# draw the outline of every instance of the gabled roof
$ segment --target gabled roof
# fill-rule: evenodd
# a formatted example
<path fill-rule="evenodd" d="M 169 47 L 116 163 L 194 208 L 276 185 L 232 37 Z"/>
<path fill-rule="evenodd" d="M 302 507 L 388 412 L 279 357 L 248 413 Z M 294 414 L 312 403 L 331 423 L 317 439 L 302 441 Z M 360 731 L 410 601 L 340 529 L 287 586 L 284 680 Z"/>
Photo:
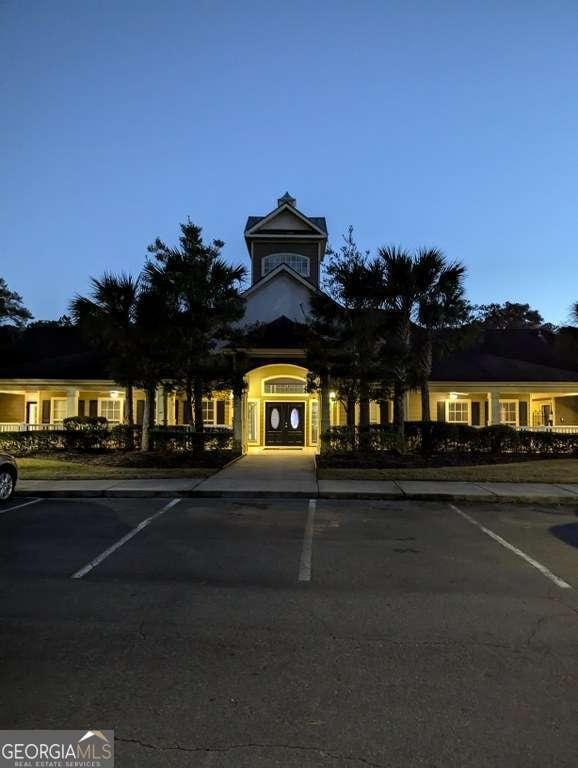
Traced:
<path fill-rule="evenodd" d="M 325 217 L 307 217 L 309 223 L 310 222 L 326 236 L 328 235 L 326 221 Z M 248 216 L 244 232 L 247 234 L 249 230 L 252 230 L 258 223 L 263 222 L 268 217 L 252 216 Z"/>
<path fill-rule="evenodd" d="M 286 272 L 288 276 L 302 285 L 312 292 L 318 292 L 320 289 L 312 283 L 304 278 L 287 264 L 282 263 L 259 279 L 243 292 L 243 296 L 249 295 L 255 292 L 275 278 L 282 272 Z"/>
<path fill-rule="evenodd" d="M 278 202 L 278 206 L 270 212 L 264 216 L 249 216 L 244 230 L 245 236 L 256 234 L 261 227 L 285 211 L 287 211 L 300 219 L 307 224 L 318 234 L 327 238 L 327 229 L 325 217 L 308 217 L 296 208 L 294 204 L 294 200 L 286 193 Z M 306 234 L 299 230 L 296 234 Z M 274 230 L 269 230 L 270 235 Z"/>

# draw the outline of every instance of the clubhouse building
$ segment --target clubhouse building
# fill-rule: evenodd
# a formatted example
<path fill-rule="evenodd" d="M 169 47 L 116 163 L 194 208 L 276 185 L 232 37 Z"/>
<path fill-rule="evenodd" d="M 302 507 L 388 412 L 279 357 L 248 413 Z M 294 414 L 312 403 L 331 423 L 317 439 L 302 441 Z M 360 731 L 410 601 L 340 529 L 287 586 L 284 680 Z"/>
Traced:
<path fill-rule="evenodd" d="M 251 285 L 244 293 L 246 303 L 245 324 L 260 324 L 251 335 L 246 353 L 251 362 L 243 396 L 234 396 L 229 392 L 216 392 L 202 402 L 206 426 L 231 427 L 245 451 L 267 447 L 320 448 L 320 435 L 327 426 L 345 424 L 345 408 L 331 390 L 307 393 L 304 342 L 311 295 L 320 290 L 320 271 L 328 236 L 325 218 L 310 216 L 299 210 L 295 199 L 286 193 L 268 215 L 248 217 L 244 235 L 251 262 Z M 473 348 L 437 362 L 432 372 L 430 391 L 432 419 L 478 426 L 501 423 L 515 427 L 578 432 L 578 359 L 574 365 L 561 361 L 550 332 L 537 329 L 486 332 Z M 80 342 L 74 329 L 58 329 L 69 341 L 56 349 L 49 344 L 0 362 L 0 431 L 57 429 L 68 416 L 89 415 L 106 417 L 110 423 L 122 423 L 125 412 L 125 393 L 121 387 L 107 376 L 106 363 Z M 183 425 L 184 395 L 158 389 L 156 401 L 156 421 L 166 425 Z M 370 403 L 371 422 L 386 423 L 393 418 L 392 402 Z M 407 393 L 407 419 L 421 419 L 420 392 Z M 142 420 L 145 394 L 135 391 L 135 418 Z"/>

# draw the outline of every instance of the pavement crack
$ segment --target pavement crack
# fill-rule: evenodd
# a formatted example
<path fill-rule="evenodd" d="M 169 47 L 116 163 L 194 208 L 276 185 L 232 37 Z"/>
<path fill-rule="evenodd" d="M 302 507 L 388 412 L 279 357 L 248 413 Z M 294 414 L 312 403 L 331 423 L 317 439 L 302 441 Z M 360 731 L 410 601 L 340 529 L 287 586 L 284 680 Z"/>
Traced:
<path fill-rule="evenodd" d="M 135 744 L 143 748 L 158 752 L 173 751 L 189 753 L 225 753 L 237 750 L 249 749 L 256 750 L 286 750 L 315 753 L 320 756 L 328 759 L 362 764 L 371 768 L 387 768 L 384 764 L 374 762 L 368 759 L 355 755 L 333 752 L 322 747 L 288 744 L 283 743 L 251 742 L 227 745 L 201 746 L 174 744 L 154 744 L 137 739 L 116 736 L 115 741 L 120 743 Z"/>

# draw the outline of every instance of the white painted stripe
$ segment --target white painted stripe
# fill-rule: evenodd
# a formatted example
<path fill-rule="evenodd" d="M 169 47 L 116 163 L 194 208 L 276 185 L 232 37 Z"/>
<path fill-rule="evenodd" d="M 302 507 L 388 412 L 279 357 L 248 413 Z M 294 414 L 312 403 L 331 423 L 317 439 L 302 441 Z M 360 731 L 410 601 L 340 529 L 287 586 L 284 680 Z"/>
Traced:
<path fill-rule="evenodd" d="M 300 560 L 298 580 L 306 582 L 311 581 L 312 548 L 313 542 L 314 520 L 316 508 L 316 499 L 309 499 L 308 514 L 305 528 L 302 551 Z"/>
<path fill-rule="evenodd" d="M 0 508 L 0 514 L 2 514 L 18 509 L 37 503 L 42 500 L 40 498 L 36 498 L 18 505 L 6 508 Z"/>
<path fill-rule="evenodd" d="M 491 530 L 482 525 L 469 515 L 458 508 L 457 506 L 450 504 L 451 508 L 465 519 L 477 527 L 487 535 L 538 570 L 544 576 L 562 589 L 573 589 L 571 585 L 553 573 L 545 566 L 519 549 Z"/>
<path fill-rule="evenodd" d="M 79 570 L 72 575 L 71 579 L 80 579 L 101 563 L 108 557 L 130 540 L 138 533 L 149 525 L 156 519 L 180 502 L 180 498 L 173 499 L 157 512 L 144 520 L 135 528 Z"/>

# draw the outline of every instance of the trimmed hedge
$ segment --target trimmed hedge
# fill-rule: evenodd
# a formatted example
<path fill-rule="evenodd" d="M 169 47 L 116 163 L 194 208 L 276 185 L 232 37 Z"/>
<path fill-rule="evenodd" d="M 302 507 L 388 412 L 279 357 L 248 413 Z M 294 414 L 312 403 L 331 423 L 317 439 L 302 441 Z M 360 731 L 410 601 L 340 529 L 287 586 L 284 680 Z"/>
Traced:
<path fill-rule="evenodd" d="M 216 451 L 228 450 L 232 448 L 233 431 L 225 427 L 206 427 L 203 433 L 199 434 L 189 427 L 168 427 L 157 427 L 151 431 L 151 445 L 155 450 L 176 451 L 188 451 L 197 452 L 201 450 Z"/>
<path fill-rule="evenodd" d="M 68 450 L 84 452 L 111 450 L 126 450 L 132 446 L 139 447 L 141 438 L 141 427 L 132 427 L 132 442 L 131 438 L 131 428 L 123 425 L 118 425 L 108 428 L 106 419 L 99 417 L 72 417 L 64 420 L 62 429 L 6 432 L 0 432 L 0 451 L 17 456 L 23 456 L 39 453 Z M 167 427 L 157 426 L 151 430 L 151 450 L 174 452 L 224 451 L 232 448 L 232 429 L 209 426 L 201 436 L 188 427 Z"/>
<path fill-rule="evenodd" d="M 109 436 L 108 423 L 105 417 L 78 416 L 65 418 L 63 422 L 64 432 L 64 441 L 66 449 L 75 450 L 86 451 L 102 449 L 105 445 Z"/>
<path fill-rule="evenodd" d="M 506 425 L 495 425 L 479 428 L 463 424 L 453 424 L 446 422 L 406 422 L 405 429 L 407 448 L 408 452 L 429 454 L 446 453 L 545 455 L 578 455 L 578 434 L 544 431 L 518 430 Z M 363 450 L 368 452 L 389 451 L 397 451 L 397 437 L 393 426 L 371 425 L 369 431 L 362 436 L 364 440 Z M 358 426 L 353 430 L 348 427 L 333 427 L 325 434 L 328 450 L 335 453 L 347 453 L 360 447 L 360 432 Z"/>

